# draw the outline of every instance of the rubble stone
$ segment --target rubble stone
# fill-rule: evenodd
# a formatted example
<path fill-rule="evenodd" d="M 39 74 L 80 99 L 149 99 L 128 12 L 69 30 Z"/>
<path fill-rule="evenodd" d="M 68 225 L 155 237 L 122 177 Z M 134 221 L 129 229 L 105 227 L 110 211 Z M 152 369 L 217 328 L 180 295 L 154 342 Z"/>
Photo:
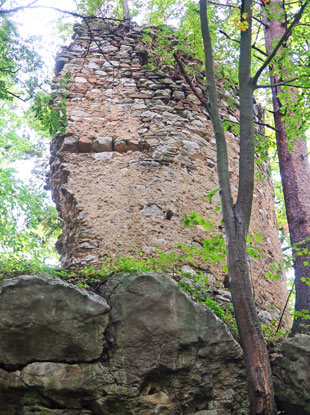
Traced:
<path fill-rule="evenodd" d="M 134 255 L 137 248 L 146 256 L 155 255 L 158 245 L 164 252 L 175 251 L 177 242 L 191 246 L 207 237 L 211 232 L 198 228 L 183 226 L 184 214 L 194 211 L 214 223 L 214 233 L 222 229 L 220 214 L 215 209 L 220 199 L 217 193 L 209 203 L 205 199 L 205 195 L 218 187 L 216 169 L 216 149 L 212 126 L 206 111 L 180 73 L 175 69 L 150 70 L 145 64 L 152 63 L 152 56 L 141 40 L 142 29 L 133 27 L 126 29 L 119 27 L 114 29 L 99 22 L 93 22 L 92 26 L 96 40 L 89 49 L 89 30 L 82 25 L 75 25 L 74 41 L 58 55 L 58 61 L 64 63 L 62 70 L 58 67 L 58 82 L 67 71 L 73 74 L 67 101 L 68 128 L 65 135 L 58 134 L 51 146 L 50 188 L 64 223 L 63 233 L 58 242 L 62 264 L 67 267 L 73 265 L 83 266 L 92 263 L 98 266 L 105 256 Z M 281 261 L 281 251 L 273 202 L 272 185 L 266 171 L 259 165 L 259 173 L 265 180 L 256 180 L 255 195 L 250 231 L 262 233 L 265 243 L 261 245 L 262 257 L 252 260 L 251 269 L 257 305 L 273 317 L 277 317 L 277 310 L 282 308 L 286 299 L 286 287 L 284 275 L 280 281 L 265 279 L 264 275 L 276 260 Z M 233 193 L 235 199 L 238 180 L 238 138 L 233 131 L 227 131 L 226 135 Z M 227 91 L 222 93 L 219 83 L 219 95 L 221 102 L 221 114 L 229 119 L 239 120 L 238 108 L 233 113 L 225 103 Z M 216 283 L 224 281 L 226 274 L 217 264 L 208 264 L 208 274 L 213 275 Z M 86 239 L 79 236 L 83 227 L 94 232 Z M 203 75 L 196 77 L 197 88 L 203 89 Z M 162 214 L 149 214 L 150 210 L 151 205 L 161 209 Z M 164 213 L 170 210 L 175 213 L 168 221 Z M 230 101 L 238 98 L 230 90 Z M 79 212 L 86 212 L 82 219 Z"/>

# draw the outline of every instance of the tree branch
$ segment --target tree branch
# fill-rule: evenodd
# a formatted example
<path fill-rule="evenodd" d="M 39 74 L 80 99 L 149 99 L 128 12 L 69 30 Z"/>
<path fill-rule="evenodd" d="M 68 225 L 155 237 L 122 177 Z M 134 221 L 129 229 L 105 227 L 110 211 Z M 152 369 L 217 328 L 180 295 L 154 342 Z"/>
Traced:
<path fill-rule="evenodd" d="M 280 329 L 283 317 L 289 302 L 289 300 L 294 290 L 295 284 L 295 280 L 290 291 L 287 298 L 286 302 L 284 306 L 278 323 L 277 328 L 275 333 L 277 333 L 279 330 Z"/>
<path fill-rule="evenodd" d="M 221 33 L 227 37 L 229 39 L 237 43 L 239 43 L 241 42 L 237 39 L 231 38 L 228 34 L 221 30 L 220 29 L 220 33 Z M 254 55 L 257 59 L 263 62 L 265 61 L 260 57 L 256 55 Z M 267 57 L 268 55 L 264 53 L 265 52 L 259 50 L 259 52 L 266 55 Z M 254 48 L 255 48 L 254 44 L 253 47 Z"/>
<path fill-rule="evenodd" d="M 281 86 L 285 86 L 297 88 L 310 89 L 310 86 L 308 86 L 292 84 L 290 82 L 294 81 L 292 80 L 290 81 L 285 81 L 272 84 L 266 85 L 256 85 L 256 87 L 254 88 L 258 89 L 269 88 Z M 296 79 L 298 79 L 297 77 Z"/>
<path fill-rule="evenodd" d="M 269 65 L 273 59 L 276 55 L 278 51 L 286 40 L 288 39 L 291 34 L 293 29 L 297 24 L 302 16 L 304 10 L 307 6 L 309 2 L 309 0 L 305 0 L 305 1 L 298 12 L 296 14 L 292 22 L 287 29 L 273 50 L 262 66 L 260 67 L 253 78 L 253 84 L 256 85 L 259 78 L 261 74 Z"/>
<path fill-rule="evenodd" d="M 225 4 L 212 1 L 208 1 L 209 4 L 220 6 L 232 8 L 236 9 L 240 9 L 240 7 L 238 6 L 233 5 L 229 4 Z"/>
<path fill-rule="evenodd" d="M 242 5 L 241 14 L 246 13 L 248 16 L 247 21 L 250 25 L 246 30 L 241 32 L 240 45 L 239 68 L 240 126 L 240 145 L 239 168 L 239 176 L 238 195 L 235 210 L 235 214 L 242 227 L 242 232 L 246 235 L 248 231 L 252 207 L 254 180 L 254 132 L 253 123 L 254 119 L 253 108 L 253 89 L 251 81 L 251 50 L 252 40 L 251 36 L 252 10 L 250 0 L 243 0 Z"/>
<path fill-rule="evenodd" d="M 219 30 L 219 32 L 223 34 L 224 36 L 230 40 L 234 41 L 235 42 L 240 43 L 240 40 L 232 38 L 225 32 L 223 30 Z M 253 49 L 257 51 L 267 57 L 268 57 L 268 54 L 257 47 L 253 44 L 252 46 L 252 50 Z"/>
<path fill-rule="evenodd" d="M 103 51 L 98 41 L 94 38 L 92 30 L 88 21 L 88 17 L 82 17 L 82 18 L 86 25 L 89 33 L 90 38 L 89 39 L 88 48 L 86 52 L 86 56 L 88 54 L 91 42 L 94 41 L 94 42 L 98 48 L 99 51 L 105 60 L 112 66 L 113 70 L 113 79 L 115 74 L 114 72 L 115 68 L 114 64 L 112 64 L 112 62 L 108 60 Z"/>
<path fill-rule="evenodd" d="M 173 53 L 175 54 L 173 55 L 179 67 L 182 74 L 195 95 L 204 106 L 206 105 L 206 101 L 203 96 L 199 93 L 197 89 L 193 84 L 191 79 L 186 71 L 182 62 L 180 58 L 177 53 Z"/>
<path fill-rule="evenodd" d="M 26 98 L 22 98 L 22 96 L 14 93 L 6 89 L 5 88 L 5 93 L 6 93 L 11 96 L 18 99 L 19 100 L 23 102 L 26 102 L 33 98 L 33 94 L 31 94 Z"/>
<path fill-rule="evenodd" d="M 284 81 L 280 81 L 272 84 L 266 85 L 255 85 L 255 89 L 260 88 L 269 88 L 281 86 L 292 86 L 302 88 L 309 88 L 308 86 L 296 85 L 292 85 L 289 83 L 296 81 L 297 81 L 303 78 L 309 79 L 310 77 L 310 75 L 302 75 L 302 76 L 290 79 Z"/>
<path fill-rule="evenodd" d="M 199 93 L 196 87 L 194 86 L 192 81 L 190 77 L 186 71 L 182 62 L 179 57 L 175 52 L 174 57 L 180 69 L 183 76 L 195 95 L 205 107 L 206 101 L 203 96 Z M 254 124 L 258 125 L 263 126 L 272 130 L 277 131 L 277 129 L 269 124 L 260 122 L 254 120 Z M 223 118 L 222 120 L 231 123 L 240 125 L 239 124 L 239 122 L 232 121 L 227 118 Z"/>
<path fill-rule="evenodd" d="M 227 147 L 224 130 L 220 116 L 218 102 L 217 92 L 214 69 L 214 64 L 212 42 L 210 34 L 209 25 L 207 14 L 207 0 L 200 0 L 200 12 L 201 28 L 204 48 L 205 60 L 205 68 L 207 81 L 206 92 L 208 96 L 208 101 L 205 105 L 211 119 L 216 140 L 217 158 L 217 166 L 219 182 L 220 194 L 222 205 L 223 216 L 225 224 L 225 228 L 233 232 L 234 221 L 233 214 L 233 201 L 229 176 Z"/>
<path fill-rule="evenodd" d="M 270 125 L 271 124 L 264 123 L 257 121 L 254 120 L 253 123 L 256 125 L 263 126 L 272 130 L 277 131 L 279 131 L 274 127 Z M 239 122 L 233 121 L 231 121 L 231 120 L 227 118 L 223 118 L 223 121 L 233 124 L 235 124 L 239 125 Z"/>
<path fill-rule="evenodd" d="M 38 2 L 38 0 L 35 0 L 30 3 L 26 5 L 17 7 L 12 9 L 4 10 L 0 10 L 0 15 L 3 14 L 8 14 L 17 12 L 21 10 L 31 8 L 34 4 Z"/>
<path fill-rule="evenodd" d="M 16 74 L 21 68 L 21 66 L 19 66 L 19 68 L 15 70 L 14 69 L 13 65 L 12 67 L 8 67 L 0 68 L 0 72 L 4 72 L 12 74 Z"/>
<path fill-rule="evenodd" d="M 7 14 L 14 13 L 18 11 L 28 9 L 26 10 L 32 9 L 30 10 L 37 9 L 47 9 L 52 10 L 78 18 L 83 19 L 85 22 L 85 19 L 91 20 L 95 20 L 112 21 L 123 22 L 124 20 L 123 19 L 111 18 L 92 16 L 85 16 L 75 12 L 72 12 L 55 7 L 49 6 L 45 6 L 39 5 L 33 6 L 38 0 L 34 0 L 34 1 L 30 3 L 27 5 L 18 7 L 13 9 L 5 10 L 0 10 L 0 15 L 3 14 Z"/>
<path fill-rule="evenodd" d="M 257 122 L 259 121 L 254 121 L 254 124 L 261 126 L 263 126 L 277 132 L 278 130 L 274 127 L 267 123 Z"/>

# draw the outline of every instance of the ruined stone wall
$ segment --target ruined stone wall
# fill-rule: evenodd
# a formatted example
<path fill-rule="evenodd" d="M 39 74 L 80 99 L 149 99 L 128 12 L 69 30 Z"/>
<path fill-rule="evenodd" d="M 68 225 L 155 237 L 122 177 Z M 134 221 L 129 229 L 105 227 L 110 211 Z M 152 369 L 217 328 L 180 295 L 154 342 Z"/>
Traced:
<path fill-rule="evenodd" d="M 67 267 L 74 265 L 80 266 L 101 264 L 107 254 L 112 256 L 132 254 L 139 248 L 144 255 L 153 255 L 155 247 L 167 252 L 175 249 L 175 243 L 197 244 L 209 234 L 201 229 L 185 228 L 182 223 L 185 213 L 196 211 L 205 218 L 213 218 L 216 232 L 222 229 L 220 222 L 220 212 L 214 212 L 218 197 L 210 203 L 205 200 L 205 195 L 218 187 L 217 183 L 215 141 L 210 120 L 205 110 L 176 69 L 151 70 L 149 65 L 150 59 L 141 38 L 142 28 L 125 29 L 93 24 L 91 40 L 87 29 L 79 25 L 75 26 L 74 42 L 59 54 L 57 62 L 58 80 L 66 73 L 70 71 L 72 82 L 67 102 L 68 127 L 65 134 L 58 134 L 52 142 L 50 182 L 54 199 L 64 221 L 63 233 L 58 243 L 62 264 Z M 260 171 L 266 180 L 256 182 L 251 230 L 263 232 L 262 258 L 253 261 L 251 265 L 253 285 L 258 305 L 271 313 L 273 304 L 279 309 L 283 306 L 286 294 L 284 277 L 279 282 L 263 277 L 275 260 L 281 260 L 281 252 L 273 203 L 273 193 L 272 186 L 264 171 Z M 232 132 L 226 132 L 234 196 L 236 196 L 238 161 L 238 137 Z M 231 110 L 219 85 L 219 93 L 222 99 L 220 106 L 222 115 L 234 122 L 238 122 L 239 114 L 237 107 Z M 211 265 L 209 271 L 218 280 L 223 280 L 225 275 L 219 266 Z"/>

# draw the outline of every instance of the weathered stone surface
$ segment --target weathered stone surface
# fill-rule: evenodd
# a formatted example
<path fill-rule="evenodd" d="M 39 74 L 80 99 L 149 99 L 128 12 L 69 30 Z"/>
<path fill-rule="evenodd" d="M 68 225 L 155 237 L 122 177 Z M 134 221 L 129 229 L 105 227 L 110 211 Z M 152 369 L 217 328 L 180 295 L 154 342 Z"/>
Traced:
<path fill-rule="evenodd" d="M 112 159 L 114 154 L 116 153 L 110 152 L 106 152 L 104 153 L 98 153 L 93 155 L 93 158 L 96 160 L 104 161 L 108 161 Z"/>
<path fill-rule="evenodd" d="M 192 414 L 199 410 L 216 409 L 217 415 L 229 413 L 233 407 L 237 414 L 246 414 L 246 388 L 241 359 L 241 350 L 221 321 L 208 309 L 193 302 L 179 288 L 173 280 L 163 275 L 147 274 L 141 276 L 121 274 L 112 278 L 103 286 L 101 293 L 109 302 L 111 308 L 109 334 L 113 352 L 110 361 L 110 366 L 119 386 L 130 385 L 140 391 L 139 400 L 149 411 L 136 413 Z M 110 396 L 101 400 L 102 407 L 112 400 Z M 123 414 L 130 413 L 125 411 L 116 413 Z"/>
<path fill-rule="evenodd" d="M 112 151 L 113 139 L 113 138 L 108 136 L 102 137 L 98 136 L 93 142 L 92 145 L 93 149 L 97 152 L 108 152 Z"/>
<path fill-rule="evenodd" d="M 77 152 L 78 150 L 78 140 L 76 137 L 68 136 L 70 137 L 65 137 L 63 144 L 61 148 L 61 151 Z"/>
<path fill-rule="evenodd" d="M 0 415 L 28 415 L 35 413 L 42 415 L 151 415 L 155 414 L 168 415 L 248 415 L 246 383 L 241 350 L 225 326 L 209 309 L 194 303 L 184 294 L 173 280 L 167 276 L 149 273 L 144 275 L 128 274 L 118 274 L 109 279 L 100 289 L 101 296 L 87 294 L 82 290 L 45 278 L 39 283 L 40 278 L 34 276 L 1 282 L 0 304 L 6 303 L 7 314 L 15 317 L 15 321 L 4 316 L 4 307 L 0 310 L 1 332 L 6 340 L 12 327 L 15 339 L 25 339 L 17 348 L 11 341 L 12 351 L 1 352 L 0 385 Z M 82 333 L 89 348 L 82 353 L 78 351 L 72 360 L 64 346 L 76 348 L 75 338 L 80 338 Z M 100 342 L 98 336 L 98 325 L 91 323 L 103 306 L 103 316 L 106 321 L 108 308 L 105 301 L 109 303 L 109 323 L 100 329 Z M 32 331 L 34 352 L 29 362 L 28 339 L 24 335 L 26 329 Z M 105 351 L 98 359 L 94 360 L 93 346 L 94 338 L 100 343 L 100 349 Z M 56 319 L 61 326 L 57 333 L 50 337 L 48 329 Z M 82 319 L 80 313 L 85 316 L 82 323 L 89 326 L 86 334 L 82 325 L 75 322 Z M 19 368 L 14 368 L 11 362 L 24 362 Z M 46 311 L 37 305 L 46 302 Z M 86 310 L 92 308 L 90 320 Z M 50 351 L 45 349 L 48 342 Z M 8 300 L 12 301 L 8 309 Z M 35 324 L 37 332 L 32 329 Z"/>
<path fill-rule="evenodd" d="M 58 244 L 63 266 L 77 265 L 82 267 L 90 263 L 101 264 L 109 253 L 113 258 L 119 255 L 135 255 L 137 247 L 145 256 L 156 255 L 157 241 L 166 241 L 160 245 L 165 252 L 175 251 L 177 243 L 192 246 L 209 237 L 211 232 L 196 228 L 183 226 L 184 214 L 196 211 L 200 216 L 213 220 L 214 229 L 222 229 L 220 214 L 214 211 L 219 198 L 216 194 L 210 203 L 203 199 L 205 195 L 218 187 L 216 168 L 216 147 L 211 123 L 204 107 L 197 99 L 177 68 L 167 67 L 160 71 L 151 70 L 144 65 L 153 59 L 141 40 L 142 29 L 107 26 L 98 22 L 91 22 L 97 42 L 92 42 L 90 49 L 88 28 L 76 24 L 74 42 L 57 56 L 62 63 L 58 68 L 57 83 L 64 73 L 71 72 L 73 81 L 67 100 L 68 127 L 66 133 L 53 140 L 50 180 L 50 187 L 64 223 L 62 242 Z M 250 228 L 252 232 L 260 231 L 264 238 L 261 258 L 252 259 L 251 268 L 257 305 L 274 319 L 285 304 L 287 294 L 284 274 L 280 281 L 266 279 L 264 275 L 276 260 L 281 261 L 281 251 L 273 202 L 272 186 L 264 169 L 258 167 L 265 181 L 256 180 L 253 210 Z M 235 199 L 237 190 L 239 139 L 235 133 L 226 131 L 233 195 Z M 228 94 L 230 102 L 239 98 L 232 92 L 222 92 L 219 84 L 220 111 L 223 118 L 239 121 L 238 106 L 233 110 L 226 103 Z M 214 275 L 214 286 L 224 281 L 226 274 L 217 264 L 208 264 L 208 273 Z M 165 214 L 151 215 L 145 214 L 144 207 L 155 205 L 164 213 L 170 210 L 175 213 L 169 221 Z M 89 240 L 79 238 L 81 228 L 97 231 Z M 202 91 L 204 79 L 197 71 L 196 86 Z M 113 145 L 101 140 L 106 137 L 113 137 Z M 78 144 L 65 138 L 69 136 L 79 139 Z M 78 216 L 81 210 L 87 214 L 83 219 Z M 193 58 L 193 62 L 199 67 L 200 63 Z"/>
<path fill-rule="evenodd" d="M 81 137 L 78 143 L 78 147 L 81 153 L 87 153 L 91 151 L 92 147 L 92 140 L 86 137 Z"/>
<path fill-rule="evenodd" d="M 87 83 L 87 80 L 84 78 L 80 77 L 76 77 L 75 80 L 75 82 L 80 83 Z"/>
<path fill-rule="evenodd" d="M 159 208 L 156 204 L 152 204 L 150 205 L 144 206 L 141 212 L 143 216 L 152 217 L 156 217 L 164 214 L 161 208 Z"/>
<path fill-rule="evenodd" d="M 180 91 L 175 91 L 173 94 L 173 98 L 179 100 L 185 99 L 185 95 L 184 92 Z"/>
<path fill-rule="evenodd" d="M 273 363 L 272 368 L 274 385 L 277 402 L 279 410 L 283 410 L 286 415 L 306 415 L 310 414 L 310 373 L 309 369 L 310 365 L 310 336 L 301 334 L 284 341 L 281 347 L 281 355 L 277 357 Z"/>
<path fill-rule="evenodd" d="M 104 332 L 108 322 L 108 315 L 109 307 L 104 299 L 85 290 L 70 287 L 70 285 L 60 280 L 47 277 L 27 276 L 22 276 L 0 282 L 0 364 L 8 366 L 22 366 L 34 361 L 50 361 L 71 362 L 92 361 L 100 358 L 105 343 Z"/>

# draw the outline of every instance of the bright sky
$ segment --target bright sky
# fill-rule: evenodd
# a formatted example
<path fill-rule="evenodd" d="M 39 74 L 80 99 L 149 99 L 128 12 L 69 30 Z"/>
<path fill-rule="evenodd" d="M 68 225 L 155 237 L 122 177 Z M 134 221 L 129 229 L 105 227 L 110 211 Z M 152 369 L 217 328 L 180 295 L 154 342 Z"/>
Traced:
<path fill-rule="evenodd" d="M 35 50 L 42 56 L 45 65 L 44 72 L 51 79 L 53 75 L 56 54 L 60 47 L 71 41 L 70 36 L 65 40 L 60 37 L 56 29 L 56 22 L 58 18 L 63 23 L 68 22 L 74 22 L 72 18 L 49 9 L 28 9 L 14 14 L 10 16 L 18 25 L 19 32 L 22 38 L 27 39 L 33 36 L 38 38 L 35 44 Z M 33 176 L 32 171 L 34 167 L 34 159 L 17 161 L 13 166 L 17 171 L 17 177 L 28 183 Z M 55 7 L 71 11 L 74 9 L 74 0 L 39 0 L 37 4 L 42 6 Z M 46 262 L 50 265 L 55 265 L 59 262 L 57 258 L 52 257 Z M 16 5 L 20 6 L 28 4 L 31 0 L 18 0 Z M 35 137 L 35 133 L 30 131 L 30 137 Z M 48 154 L 48 142 L 46 151 Z M 46 183 L 39 183 L 42 186 Z M 4 7 L 9 9 L 9 5 Z"/>
<path fill-rule="evenodd" d="M 32 36 L 38 37 L 36 44 L 36 50 L 43 58 L 45 65 L 44 72 L 52 78 L 55 62 L 55 56 L 60 47 L 66 43 L 70 42 L 70 36 L 66 41 L 59 36 L 56 29 L 56 22 L 58 18 L 63 22 L 73 22 L 73 18 L 69 16 L 65 16 L 59 13 L 49 9 L 27 9 L 12 15 L 13 19 L 18 23 L 19 31 L 21 35 L 25 39 Z M 23 163 L 18 162 L 13 165 L 18 170 L 18 177 L 25 181 L 31 180 L 32 172 L 34 160 L 23 160 Z M 74 0 L 41 0 L 36 4 L 43 6 L 55 7 L 67 10 L 74 10 Z M 17 6 L 28 4 L 31 0 L 18 0 Z"/>
<path fill-rule="evenodd" d="M 20 25 L 20 29 L 21 35 L 25 37 L 32 36 L 39 36 L 41 39 L 41 44 L 38 51 L 44 58 L 47 67 L 52 68 L 54 67 L 56 53 L 60 46 L 64 44 L 64 40 L 57 36 L 56 25 L 56 20 L 59 19 L 63 22 L 73 21 L 73 19 L 60 13 L 54 11 L 50 9 L 30 9 L 18 12 L 14 18 Z M 74 0 L 40 0 L 36 5 L 52 7 L 56 7 L 65 10 L 71 11 L 74 7 Z M 24 5 L 29 3 L 29 0 L 19 0 L 17 5 Z"/>

